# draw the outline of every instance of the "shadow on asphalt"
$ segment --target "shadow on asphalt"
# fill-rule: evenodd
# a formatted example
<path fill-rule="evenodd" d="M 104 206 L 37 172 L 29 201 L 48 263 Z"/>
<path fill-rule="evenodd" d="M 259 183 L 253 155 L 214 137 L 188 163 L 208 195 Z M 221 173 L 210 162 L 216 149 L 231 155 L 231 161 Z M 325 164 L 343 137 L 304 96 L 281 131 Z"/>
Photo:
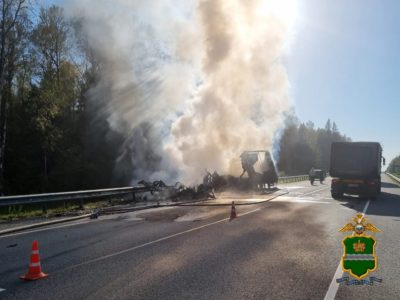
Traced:
<path fill-rule="evenodd" d="M 332 276 L 325 267 L 328 254 L 325 249 L 330 248 L 322 237 L 326 234 L 325 226 L 316 220 L 315 211 L 308 208 L 301 208 L 285 203 L 276 203 L 264 206 L 267 212 L 251 215 L 205 229 L 199 230 L 133 252 L 128 252 L 112 259 L 108 258 L 73 271 L 65 272 L 59 269 L 52 279 L 36 283 L 36 287 L 28 291 L 31 298 L 51 299 L 52 292 L 58 291 L 58 298 L 66 297 L 100 299 L 107 299 L 105 295 L 114 295 L 120 298 L 151 299 L 243 299 L 249 298 L 266 299 L 272 295 L 280 295 L 275 298 L 293 298 L 292 290 L 296 291 L 306 299 L 319 298 L 324 296 L 317 293 L 318 288 L 327 285 Z M 22 296 L 28 287 L 16 277 L 9 286 L 11 291 L 16 291 L 15 297 Z M 47 294 L 43 295 L 43 286 L 52 290 Z M 109 238 L 110 243 L 118 241 Z M 250 293 L 243 286 L 249 287 Z M 308 283 L 305 288 L 304 282 Z"/>
<path fill-rule="evenodd" d="M 371 201 L 366 214 L 370 215 L 389 216 L 400 217 L 400 195 L 394 193 L 382 192 L 376 200 Z M 368 199 L 355 196 L 345 196 L 340 199 L 336 200 L 342 205 L 358 212 L 361 212 L 365 205 Z M 390 185 L 389 183 L 385 183 L 385 185 Z M 382 187 L 384 187 L 383 184 L 382 182 Z"/>
<path fill-rule="evenodd" d="M 335 201 L 340 202 L 340 204 L 346 207 L 354 210 L 358 212 L 364 207 L 367 200 L 367 199 L 361 197 L 348 195 L 344 195 L 344 196 L 338 199 L 335 199 Z"/>
<path fill-rule="evenodd" d="M 386 182 L 382 182 L 381 184 L 382 188 L 399 188 L 399 186 L 395 184 Z"/>
<path fill-rule="evenodd" d="M 164 248 L 138 262 L 121 259 L 113 263 L 124 265 L 124 268 L 136 273 L 127 276 L 123 273 L 113 276 L 105 281 L 104 277 L 98 277 L 97 288 L 95 296 L 109 293 L 113 283 L 126 288 L 122 293 L 132 293 L 132 280 L 135 281 L 135 289 L 136 298 L 145 299 L 196 299 L 245 298 L 243 294 L 231 297 L 240 292 L 240 287 L 236 287 L 231 283 L 240 283 L 255 287 L 254 298 L 259 299 L 266 299 L 266 294 L 275 295 L 280 295 L 283 286 L 273 284 L 273 277 L 282 278 L 289 281 L 292 288 L 301 289 L 303 280 L 313 283 L 316 287 L 326 284 L 318 272 L 308 272 L 308 266 L 306 262 L 313 261 L 316 268 L 323 263 L 325 258 L 320 251 L 326 246 L 320 237 L 324 235 L 324 231 L 321 225 L 316 222 L 312 211 L 308 209 L 293 209 L 291 205 L 281 203 L 268 207 L 269 213 L 257 216 L 247 223 L 246 219 L 227 222 L 222 225 L 212 229 L 214 237 L 205 244 L 202 235 L 207 234 L 203 231 L 199 231 L 189 236 L 182 236 L 181 241 L 169 242 L 158 246 Z M 312 288 L 306 291 L 306 298 L 312 298 Z M 269 270 L 271 278 L 259 276 Z M 308 236 L 305 244 L 304 236 Z"/>

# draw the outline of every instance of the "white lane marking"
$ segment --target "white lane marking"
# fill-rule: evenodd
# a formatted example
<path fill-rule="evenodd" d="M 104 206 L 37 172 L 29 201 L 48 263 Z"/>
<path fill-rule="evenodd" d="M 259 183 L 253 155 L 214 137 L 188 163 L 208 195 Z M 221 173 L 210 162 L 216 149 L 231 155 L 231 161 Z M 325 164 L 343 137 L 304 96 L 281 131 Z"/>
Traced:
<path fill-rule="evenodd" d="M 324 300 L 331 300 L 335 299 L 335 298 L 339 285 L 336 281 L 337 278 L 341 278 L 342 277 L 344 272 L 343 271 L 341 264 L 340 262 L 333 277 L 327 292 L 324 298 Z"/>
<path fill-rule="evenodd" d="M 136 246 L 110 254 L 86 261 L 82 263 L 71 266 L 64 269 L 62 271 L 81 266 L 91 264 L 89 263 L 97 262 L 103 260 L 129 252 L 155 244 L 178 236 L 198 230 L 204 228 L 223 222 L 229 220 L 229 218 L 223 218 L 225 219 L 220 220 L 207 224 L 197 227 L 184 231 L 164 237 L 155 240 Z"/>
<path fill-rule="evenodd" d="M 0 288 L 0 292 L 3 292 L 7 290 L 4 289 Z"/>
<path fill-rule="evenodd" d="M 96 221 L 92 220 L 85 220 L 78 222 L 69 224 L 52 226 L 53 227 L 46 227 L 33 230 L 21 231 L 22 232 L 13 233 L 2 235 L 0 235 L 0 239 L 3 238 L 15 236 L 32 233 L 50 230 L 67 227 L 85 224 L 86 223 L 93 223 Z M 134 216 L 140 213 L 146 213 L 151 211 L 154 209 L 148 209 L 150 210 L 146 210 L 146 212 L 136 212 L 133 214 Z M 261 200 L 265 201 L 269 199 L 262 198 L 258 198 L 254 200 L 259 200 L 262 204 Z M 172 207 L 167 207 L 167 209 L 174 208 Z M 142 219 L 138 219 L 137 221 L 144 220 Z M 103 218 L 102 220 L 106 219 L 107 218 Z M 136 220 L 134 219 L 128 219 L 131 220 Z M 52 225 L 47 225 L 50 226 Z"/>
<path fill-rule="evenodd" d="M 324 187 L 324 188 L 316 190 L 303 194 L 300 195 L 300 197 L 308 195 L 321 191 L 328 189 L 328 187 Z"/>
<path fill-rule="evenodd" d="M 341 264 L 341 260 L 338 265 L 337 269 L 331 282 L 327 292 L 325 296 L 324 300 L 334 300 L 339 287 L 339 283 L 336 282 L 336 279 L 342 277 L 344 273 Z M 370 203 L 370 200 L 368 200 L 364 208 L 362 213 L 365 215 Z"/>
<path fill-rule="evenodd" d="M 304 186 L 283 186 L 283 188 L 288 189 L 302 189 L 306 187 Z"/>
<path fill-rule="evenodd" d="M 285 202 L 302 203 L 309 203 L 326 204 L 331 204 L 331 202 L 324 201 L 312 200 L 297 198 L 293 198 L 295 199 L 281 199 L 271 200 L 274 202 Z"/>
<path fill-rule="evenodd" d="M 167 240 L 195 231 L 214 225 L 220 223 L 224 222 L 229 220 L 229 218 L 226 218 L 210 223 L 197 227 L 174 234 L 157 239 L 146 243 L 113 253 L 90 260 L 84 262 L 79 264 L 73 265 L 61 270 L 63 271 L 82 266 L 107 259 L 113 257 L 142 248 Z M 243 213 L 237 215 L 242 216 L 250 214 L 261 210 L 263 208 L 259 208 Z"/>
<path fill-rule="evenodd" d="M 92 220 L 84 220 L 86 221 L 82 221 L 75 223 L 62 225 L 49 227 L 37 229 L 35 230 L 30 230 L 14 233 L 3 235 L 0 236 L 0 239 L 3 238 L 14 236 L 38 232 L 55 229 L 72 226 L 79 225 L 86 223 L 89 223 L 94 221 Z M 46 226 L 50 226 L 52 225 L 48 225 Z"/>
<path fill-rule="evenodd" d="M 362 213 L 364 214 L 364 217 L 365 215 L 370 203 L 370 200 L 368 200 L 366 204 Z"/>
<path fill-rule="evenodd" d="M 257 211 L 259 211 L 263 208 L 258 208 L 244 213 L 238 214 L 238 216 L 242 216 L 256 212 Z"/>

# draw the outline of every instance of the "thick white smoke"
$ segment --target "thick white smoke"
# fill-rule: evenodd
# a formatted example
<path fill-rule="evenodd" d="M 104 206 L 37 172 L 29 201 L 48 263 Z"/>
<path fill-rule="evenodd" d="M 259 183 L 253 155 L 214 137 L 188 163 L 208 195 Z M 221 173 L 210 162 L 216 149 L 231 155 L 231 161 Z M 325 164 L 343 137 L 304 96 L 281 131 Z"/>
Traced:
<path fill-rule="evenodd" d="M 191 183 L 201 178 L 205 169 L 214 170 L 223 173 L 240 174 L 239 155 L 245 150 L 256 150 L 271 149 L 274 132 L 281 126 L 284 112 L 290 107 L 288 94 L 289 88 L 287 75 L 281 60 L 290 31 L 294 0 L 155 0 L 151 1 L 133 0 L 73 0 L 67 8 L 69 15 L 83 17 L 83 28 L 88 38 L 89 45 L 102 62 L 101 81 L 89 91 L 93 101 L 105 97 L 108 104 L 106 109 L 111 127 L 126 136 L 126 141 L 117 162 L 129 158 L 132 168 L 132 179 L 171 179 L 177 177 Z"/>

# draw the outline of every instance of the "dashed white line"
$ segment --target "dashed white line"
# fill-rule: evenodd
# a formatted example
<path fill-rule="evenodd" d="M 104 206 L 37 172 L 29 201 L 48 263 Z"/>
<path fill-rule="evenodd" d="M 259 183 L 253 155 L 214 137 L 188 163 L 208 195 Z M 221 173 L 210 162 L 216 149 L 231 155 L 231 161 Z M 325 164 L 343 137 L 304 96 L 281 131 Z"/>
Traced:
<path fill-rule="evenodd" d="M 4 289 L 0 288 L 0 292 L 3 292 L 7 290 Z"/>
<path fill-rule="evenodd" d="M 339 285 L 336 281 L 336 279 L 342 277 L 344 272 L 343 272 L 341 264 L 341 262 L 339 262 L 339 263 L 333 278 L 331 282 L 327 292 L 325 296 L 324 300 L 334 300 L 339 287 Z M 370 200 L 368 200 L 364 208 L 362 213 L 365 215 L 370 203 Z"/>

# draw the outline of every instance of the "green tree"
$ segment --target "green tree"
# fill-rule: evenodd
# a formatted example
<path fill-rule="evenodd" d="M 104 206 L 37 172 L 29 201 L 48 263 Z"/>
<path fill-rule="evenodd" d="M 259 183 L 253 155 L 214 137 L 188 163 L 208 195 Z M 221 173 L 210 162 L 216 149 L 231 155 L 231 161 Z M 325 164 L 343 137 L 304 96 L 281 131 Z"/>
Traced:
<path fill-rule="evenodd" d="M 392 159 L 392 160 L 389 165 L 387 169 L 388 172 L 391 173 L 395 174 L 400 175 L 400 155 Z"/>
<path fill-rule="evenodd" d="M 32 34 L 32 40 L 33 50 L 36 60 L 36 75 L 38 79 L 38 84 L 39 92 L 35 101 L 37 113 L 35 123 L 39 133 L 42 152 L 43 176 L 42 191 L 48 191 L 50 186 L 54 187 L 57 186 L 56 182 L 49 184 L 49 177 L 51 172 L 58 174 L 57 167 L 63 164 L 68 165 L 62 160 L 68 160 L 72 155 L 77 155 L 76 150 L 71 152 L 71 148 L 76 148 L 72 138 L 68 143 L 65 141 L 75 135 L 71 133 L 79 107 L 79 72 L 75 66 L 68 60 L 70 47 L 68 38 L 71 30 L 70 24 L 65 20 L 62 8 L 56 6 L 52 6 L 48 8 L 41 8 L 38 23 L 34 28 Z"/>
<path fill-rule="evenodd" d="M 62 8 L 55 6 L 40 9 L 40 15 L 29 20 L 28 15 L 20 15 L 24 1 L 9 0 L 2 2 L 11 5 L 5 11 L 17 13 L 18 17 L 11 34 L 7 35 L 3 68 L 3 87 L 1 94 L 2 106 L 7 100 L 7 147 L 0 154 L 4 162 L 4 191 L 8 194 L 16 194 L 61 191 L 91 188 L 102 188 L 114 185 L 121 185 L 125 178 L 114 180 L 113 174 L 116 160 L 119 154 L 120 147 L 124 142 L 123 136 L 111 130 L 108 120 L 108 114 L 103 112 L 108 102 L 108 95 L 93 96 L 95 88 L 100 82 L 99 75 L 102 67 L 96 54 L 90 48 L 86 37 L 80 29 L 79 20 L 67 21 L 64 16 Z M 9 12 L 8 20 L 13 19 Z M 18 10 L 17 3 L 22 3 Z"/>
<path fill-rule="evenodd" d="M 316 168 L 329 169 L 331 144 L 335 141 L 347 141 L 348 139 L 340 133 L 335 122 L 331 125 L 331 120 L 328 120 L 324 128 L 315 129 L 314 124 L 310 121 L 304 124 L 302 124 L 290 121 L 286 123 L 286 127 L 282 136 L 280 144 L 280 149 L 278 167 L 280 171 L 287 175 L 307 174 L 312 167 Z"/>
<path fill-rule="evenodd" d="M 27 6 L 25 0 L 1 0 L 0 3 L 0 73 L 0 192 L 3 193 L 4 185 L 3 178 L 6 147 L 7 131 L 7 123 L 11 102 L 13 100 L 12 89 L 13 82 L 17 69 L 18 62 L 22 52 L 20 48 L 21 44 L 23 43 L 27 18 Z"/>

